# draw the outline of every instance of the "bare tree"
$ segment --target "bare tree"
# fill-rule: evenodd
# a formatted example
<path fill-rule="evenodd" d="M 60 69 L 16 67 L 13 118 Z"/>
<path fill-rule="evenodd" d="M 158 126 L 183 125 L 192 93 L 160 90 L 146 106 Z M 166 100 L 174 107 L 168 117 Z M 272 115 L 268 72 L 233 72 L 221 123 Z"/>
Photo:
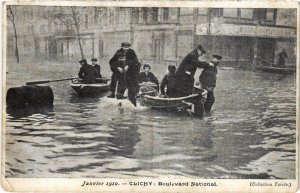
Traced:
<path fill-rule="evenodd" d="M 7 7 L 7 16 L 8 18 L 11 22 L 13 26 L 14 31 L 15 43 L 15 53 L 17 61 L 18 64 L 19 62 L 19 58 L 18 43 L 18 38 L 16 28 L 16 22 L 15 18 L 16 12 L 17 12 L 16 7 L 11 7 L 13 6 L 9 5 Z"/>
<path fill-rule="evenodd" d="M 80 32 L 80 17 L 82 17 L 83 12 L 84 14 L 85 8 L 83 7 L 78 7 L 73 6 L 69 7 L 54 7 L 52 11 L 51 12 L 46 14 L 45 17 L 51 20 L 58 20 L 65 25 L 68 30 L 70 27 L 74 27 L 76 31 L 76 36 L 78 40 L 81 56 L 82 60 L 84 58 L 84 54 L 82 45 L 81 41 Z"/>

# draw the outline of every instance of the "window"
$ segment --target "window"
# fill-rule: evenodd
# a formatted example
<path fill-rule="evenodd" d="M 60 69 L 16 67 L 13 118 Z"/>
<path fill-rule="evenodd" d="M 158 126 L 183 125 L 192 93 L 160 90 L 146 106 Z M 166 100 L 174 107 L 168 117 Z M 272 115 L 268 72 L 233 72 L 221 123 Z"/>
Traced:
<path fill-rule="evenodd" d="M 210 9 L 211 18 L 212 17 L 219 17 L 223 16 L 223 9 L 221 8 L 214 8 Z"/>
<path fill-rule="evenodd" d="M 142 8 L 142 18 L 143 22 L 147 22 L 148 18 L 149 9 L 147 8 Z"/>
<path fill-rule="evenodd" d="M 266 20 L 269 21 L 273 21 L 274 19 L 274 15 L 275 9 L 267 9 L 266 16 Z"/>
<path fill-rule="evenodd" d="M 198 14 L 201 15 L 206 15 L 208 10 L 207 8 L 198 8 Z"/>
<path fill-rule="evenodd" d="M 33 10 L 30 10 L 30 14 L 29 12 L 30 16 L 30 20 L 33 20 Z"/>
<path fill-rule="evenodd" d="M 44 24 L 40 26 L 40 33 L 43 34 L 45 33 L 45 25 Z"/>
<path fill-rule="evenodd" d="M 85 28 L 88 29 L 89 27 L 89 18 L 87 13 L 85 13 Z"/>
<path fill-rule="evenodd" d="M 158 22 L 158 8 L 152 8 L 151 12 L 152 18 L 152 22 Z"/>
<path fill-rule="evenodd" d="M 163 8 L 163 21 L 168 21 L 169 19 L 169 8 Z"/>
<path fill-rule="evenodd" d="M 52 23 L 50 22 L 47 24 L 48 32 L 52 32 Z"/>
<path fill-rule="evenodd" d="M 241 14 L 240 17 L 243 19 L 252 19 L 253 17 L 253 9 L 241 9 L 241 13 L 240 11 Z"/>
<path fill-rule="evenodd" d="M 94 23 L 97 24 L 98 22 L 99 15 L 98 10 L 98 9 L 96 6 L 94 9 Z"/>
<path fill-rule="evenodd" d="M 192 15 L 193 13 L 193 8 L 180 8 L 180 15 Z"/>
<path fill-rule="evenodd" d="M 236 18 L 237 16 L 237 9 L 226 8 L 224 9 L 223 10 L 223 16 L 226 17 Z"/>
<path fill-rule="evenodd" d="M 54 22 L 54 30 L 57 31 L 58 31 L 58 26 L 57 22 Z"/>
<path fill-rule="evenodd" d="M 108 15 L 107 13 L 108 17 L 108 25 L 114 25 L 115 18 L 113 17 L 115 17 L 114 14 L 114 10 L 111 9 L 113 8 L 109 8 L 108 11 Z"/>

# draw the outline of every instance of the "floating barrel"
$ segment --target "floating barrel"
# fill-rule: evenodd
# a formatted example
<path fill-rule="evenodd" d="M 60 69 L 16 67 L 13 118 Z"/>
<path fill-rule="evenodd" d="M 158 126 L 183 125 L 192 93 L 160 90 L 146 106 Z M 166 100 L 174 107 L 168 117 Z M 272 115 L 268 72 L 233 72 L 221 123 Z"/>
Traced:
<path fill-rule="evenodd" d="M 10 88 L 7 92 L 6 100 L 7 104 L 7 106 L 19 107 L 34 106 L 49 106 L 53 105 L 54 97 L 51 87 L 47 86 L 39 86 L 33 85 L 31 86 L 26 86 Z"/>

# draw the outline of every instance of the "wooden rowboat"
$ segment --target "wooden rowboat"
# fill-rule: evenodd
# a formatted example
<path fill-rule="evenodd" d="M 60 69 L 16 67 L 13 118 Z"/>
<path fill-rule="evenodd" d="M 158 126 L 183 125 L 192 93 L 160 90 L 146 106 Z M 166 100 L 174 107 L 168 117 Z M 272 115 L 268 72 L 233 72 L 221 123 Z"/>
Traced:
<path fill-rule="evenodd" d="M 257 67 L 257 69 L 262 71 L 265 72 L 275 73 L 282 74 L 294 74 L 296 72 L 296 68 L 295 67 L 291 68 L 293 67 L 276 67 L 267 66 L 263 67 Z"/>
<path fill-rule="evenodd" d="M 108 80 L 104 79 L 99 79 L 95 82 L 97 83 L 88 84 L 82 83 L 82 80 L 80 79 L 73 79 L 70 84 L 74 91 L 81 95 L 94 95 L 103 93 L 108 91 L 109 89 L 109 85 Z"/>
<path fill-rule="evenodd" d="M 198 116 L 203 116 L 203 110 L 204 112 L 203 105 L 207 92 L 206 90 L 197 88 L 197 92 L 188 96 L 181 97 L 175 98 L 165 98 L 157 96 L 143 95 L 140 96 L 141 105 L 147 106 L 152 108 L 159 109 L 175 110 L 187 108 L 193 109 L 194 111 L 193 113 Z M 189 108 L 192 106 L 194 108 Z"/>

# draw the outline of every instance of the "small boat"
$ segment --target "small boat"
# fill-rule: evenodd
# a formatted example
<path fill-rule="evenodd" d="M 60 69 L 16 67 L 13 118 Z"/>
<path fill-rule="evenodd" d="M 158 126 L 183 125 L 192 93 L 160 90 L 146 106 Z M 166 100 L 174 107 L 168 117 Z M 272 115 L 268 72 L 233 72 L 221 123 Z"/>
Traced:
<path fill-rule="evenodd" d="M 265 66 L 261 67 L 257 67 L 257 69 L 262 71 L 265 72 L 275 73 L 282 74 L 294 74 L 296 71 L 296 67 L 276 67 L 268 66 Z"/>
<path fill-rule="evenodd" d="M 205 100 L 207 92 L 205 89 L 197 88 L 195 93 L 188 96 L 173 98 L 165 98 L 157 96 L 143 95 L 143 93 L 140 97 L 141 105 L 142 105 L 157 109 L 181 110 L 183 109 L 187 110 L 188 109 L 192 110 L 193 109 L 192 113 L 198 116 L 203 116 L 203 104 Z"/>
<path fill-rule="evenodd" d="M 78 94 L 83 95 L 94 95 L 103 93 L 108 91 L 110 83 L 109 85 L 108 79 L 100 78 L 102 79 L 97 79 L 96 83 L 89 84 L 83 83 L 82 84 L 82 79 L 73 79 L 70 84 L 71 86 Z"/>

